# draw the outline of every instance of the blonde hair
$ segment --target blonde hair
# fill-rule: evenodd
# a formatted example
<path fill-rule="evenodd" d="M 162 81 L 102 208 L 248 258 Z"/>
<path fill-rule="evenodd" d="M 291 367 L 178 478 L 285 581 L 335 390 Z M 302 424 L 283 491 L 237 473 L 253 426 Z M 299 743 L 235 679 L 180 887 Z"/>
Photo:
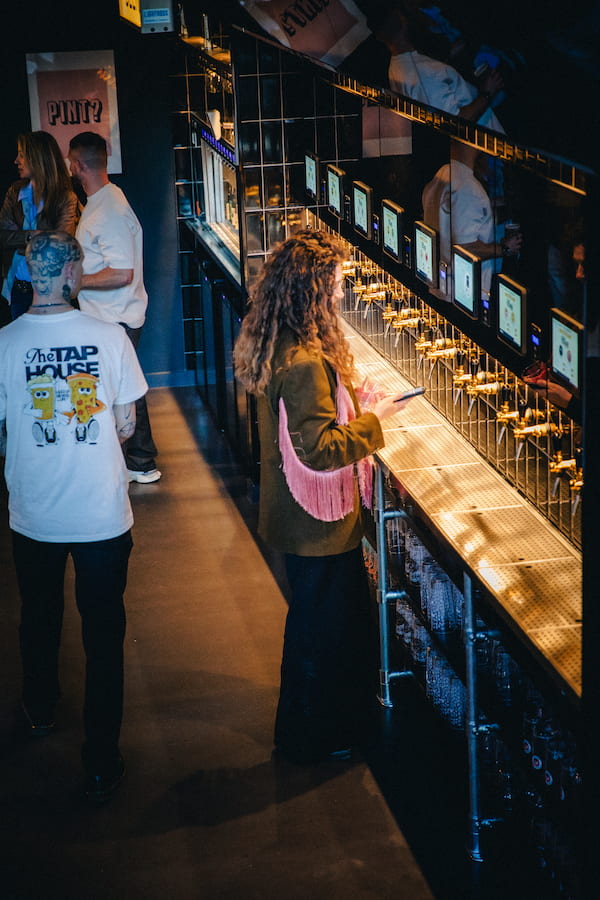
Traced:
<path fill-rule="evenodd" d="M 286 327 L 293 332 L 301 346 L 321 354 L 334 368 L 343 381 L 350 382 L 355 366 L 340 324 L 339 315 L 333 298 L 337 266 L 343 261 L 344 253 L 340 245 L 324 232 L 306 230 L 297 232 L 277 247 L 267 261 L 251 298 L 250 308 L 244 320 L 234 350 L 235 375 L 249 393 L 260 395 L 264 393 L 272 374 L 271 366 L 277 340 L 282 329 Z"/>
<path fill-rule="evenodd" d="M 44 200 L 44 217 L 52 227 L 57 227 L 61 212 L 61 206 L 64 202 L 66 195 L 72 193 L 71 180 L 63 157 L 55 138 L 50 134 L 44 131 L 37 131 L 20 134 L 17 139 L 17 146 L 24 158 L 31 173 L 31 179 L 34 184 L 35 198 L 36 202 Z"/>

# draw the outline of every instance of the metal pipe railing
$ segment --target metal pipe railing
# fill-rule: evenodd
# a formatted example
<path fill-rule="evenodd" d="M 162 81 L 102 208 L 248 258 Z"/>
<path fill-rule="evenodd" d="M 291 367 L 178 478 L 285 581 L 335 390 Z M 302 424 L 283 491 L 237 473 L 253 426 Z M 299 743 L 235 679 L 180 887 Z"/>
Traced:
<path fill-rule="evenodd" d="M 380 687 L 378 698 L 382 706 L 390 708 L 394 705 L 391 698 L 390 686 L 392 679 L 414 675 L 411 670 L 390 671 L 390 627 L 388 611 L 388 603 L 408 597 L 405 591 L 388 590 L 388 568 L 386 523 L 388 519 L 405 517 L 403 510 L 386 510 L 383 469 L 377 462 L 375 474 L 375 514 L 378 569 L 377 584 L 377 596 L 379 623 L 379 639 L 380 661 L 379 675 Z"/>
<path fill-rule="evenodd" d="M 477 862 L 483 862 L 481 847 L 481 829 L 502 820 L 498 818 L 483 818 L 481 805 L 479 739 L 482 734 L 497 730 L 499 726 L 494 723 L 480 723 L 479 719 L 477 697 L 477 644 L 498 634 L 492 630 L 478 631 L 476 625 L 476 615 L 474 610 L 472 581 L 468 574 L 464 572 L 463 579 L 464 611 L 464 634 L 466 665 L 466 737 L 467 741 L 469 806 L 469 827 L 467 849 L 470 857 Z"/>

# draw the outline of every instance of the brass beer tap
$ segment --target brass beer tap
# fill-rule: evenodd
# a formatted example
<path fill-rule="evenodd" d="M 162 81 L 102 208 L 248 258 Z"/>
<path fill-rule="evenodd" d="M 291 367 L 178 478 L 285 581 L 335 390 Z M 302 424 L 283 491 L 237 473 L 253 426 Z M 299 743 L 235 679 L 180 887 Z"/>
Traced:
<path fill-rule="evenodd" d="M 578 507 L 581 499 L 581 492 L 584 485 L 583 474 L 583 470 L 580 466 L 576 471 L 575 475 L 569 480 L 569 488 L 572 496 L 571 509 L 571 515 L 575 516 Z"/>
<path fill-rule="evenodd" d="M 517 409 L 510 409 L 510 402 L 511 390 L 509 385 L 504 385 L 502 389 L 502 402 L 499 410 L 496 416 L 496 421 L 501 426 L 498 434 L 497 443 L 500 444 L 504 436 L 508 424 L 515 426 L 526 424 L 527 416 L 527 405 L 525 401 L 521 399 L 518 400 Z"/>
<path fill-rule="evenodd" d="M 443 337 L 433 341 L 431 348 L 425 352 L 425 358 L 435 361 L 438 359 L 451 359 L 455 357 L 459 349 L 456 344 L 452 339 Z"/>

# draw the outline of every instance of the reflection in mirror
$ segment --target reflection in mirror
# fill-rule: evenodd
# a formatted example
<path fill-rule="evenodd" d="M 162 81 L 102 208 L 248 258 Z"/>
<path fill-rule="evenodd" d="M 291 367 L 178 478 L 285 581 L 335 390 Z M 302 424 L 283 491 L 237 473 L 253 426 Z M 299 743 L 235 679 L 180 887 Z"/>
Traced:
<path fill-rule="evenodd" d="M 245 203 L 246 208 L 260 208 L 263 206 L 262 197 L 262 188 L 261 169 L 258 167 L 247 167 L 244 171 L 245 187 L 244 191 Z"/>
<path fill-rule="evenodd" d="M 248 252 L 260 252 L 265 250 L 263 233 L 264 217 L 262 213 L 248 213 L 246 216 L 246 222 L 247 244 Z"/>
<path fill-rule="evenodd" d="M 447 268 L 452 279 L 452 246 L 458 244 L 477 256 L 481 261 L 481 293 L 489 296 L 494 273 L 502 270 L 504 247 L 502 243 L 502 229 L 499 225 L 499 210 L 503 202 L 502 169 L 499 160 L 490 158 L 476 147 L 454 140 L 450 148 L 450 160 L 439 168 L 431 180 L 425 185 L 422 195 L 423 221 L 440 234 L 440 260 Z"/>

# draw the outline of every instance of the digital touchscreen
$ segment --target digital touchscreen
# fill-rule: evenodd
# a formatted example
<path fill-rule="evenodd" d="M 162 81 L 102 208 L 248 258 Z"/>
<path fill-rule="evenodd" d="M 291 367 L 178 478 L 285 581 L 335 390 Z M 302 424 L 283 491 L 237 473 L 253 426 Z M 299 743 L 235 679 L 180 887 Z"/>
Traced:
<path fill-rule="evenodd" d="M 314 155 L 307 153 L 305 155 L 305 187 L 308 194 L 314 199 L 318 199 L 318 161 Z"/>
<path fill-rule="evenodd" d="M 524 354 L 526 350 L 526 336 L 525 332 L 527 292 L 525 288 L 500 273 L 497 278 L 498 337 L 519 353 Z"/>
<path fill-rule="evenodd" d="M 370 187 L 360 182 L 353 182 L 353 207 L 354 225 L 355 229 L 369 239 L 372 237 L 372 191 Z"/>
<path fill-rule="evenodd" d="M 438 284 L 438 236 L 436 231 L 418 220 L 415 224 L 415 243 L 414 247 L 415 273 L 418 278 L 433 288 L 437 288 Z"/>
<path fill-rule="evenodd" d="M 583 326 L 560 310 L 551 309 L 551 371 L 557 378 L 568 386 L 576 390 L 580 390 L 581 352 L 581 337 L 583 330 Z"/>
<path fill-rule="evenodd" d="M 329 208 L 339 217 L 343 217 L 343 191 L 342 182 L 344 173 L 336 167 L 329 165 L 327 167 L 327 203 Z"/>
<path fill-rule="evenodd" d="M 384 252 L 397 261 L 402 262 L 403 221 L 404 209 L 390 201 L 384 199 L 382 202 L 382 245 Z"/>
<path fill-rule="evenodd" d="M 453 246 L 452 271 L 453 297 L 454 304 L 474 319 L 478 317 L 479 304 L 481 291 L 481 259 L 458 245 Z"/>

